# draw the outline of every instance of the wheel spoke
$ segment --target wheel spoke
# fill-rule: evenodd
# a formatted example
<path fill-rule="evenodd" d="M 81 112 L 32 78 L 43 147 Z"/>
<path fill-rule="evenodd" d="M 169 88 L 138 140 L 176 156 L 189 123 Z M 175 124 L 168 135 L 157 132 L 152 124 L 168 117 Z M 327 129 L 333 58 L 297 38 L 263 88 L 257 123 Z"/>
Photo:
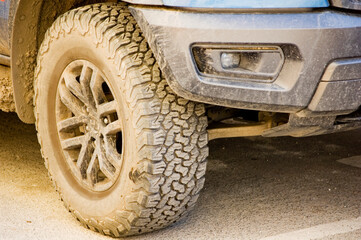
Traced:
<path fill-rule="evenodd" d="M 114 174 L 116 169 L 111 164 L 108 160 L 103 151 L 99 151 L 98 153 L 98 157 L 99 165 L 100 169 L 109 180 L 112 181 L 114 180 L 115 176 Z"/>
<path fill-rule="evenodd" d="M 80 148 L 82 145 L 87 143 L 87 140 L 88 136 L 86 135 L 82 135 L 75 137 L 66 139 L 61 142 L 63 143 L 61 143 L 64 150 L 70 150 Z"/>
<path fill-rule="evenodd" d="M 80 83 L 84 96 L 87 98 L 89 105 L 95 108 L 95 105 L 94 98 L 90 89 L 90 81 L 93 75 L 96 74 L 96 70 L 94 74 L 94 70 L 85 62 L 83 65 L 82 70 L 80 76 Z"/>
<path fill-rule="evenodd" d="M 98 71 L 99 70 L 94 70 L 91 79 L 90 84 L 90 88 L 94 98 L 96 106 L 97 105 L 99 105 L 105 102 L 106 102 L 106 97 L 104 93 L 102 88 L 102 84 L 104 81 Z"/>
<path fill-rule="evenodd" d="M 120 120 L 115 120 L 117 121 L 112 122 L 102 129 L 102 132 L 104 136 L 112 135 L 117 133 L 123 130 L 122 129 L 122 128 Z"/>
<path fill-rule="evenodd" d="M 84 179 L 86 176 L 86 171 L 92 155 L 91 151 L 93 150 L 93 146 L 92 148 L 90 137 L 89 136 L 86 143 L 82 145 L 78 158 L 76 164 L 77 166 L 80 170 L 81 174 L 83 177 Z"/>
<path fill-rule="evenodd" d="M 98 115 L 101 117 L 111 113 L 117 112 L 116 111 L 117 104 L 115 100 L 112 101 L 108 102 L 107 102 L 99 105 L 98 108 Z"/>
<path fill-rule="evenodd" d="M 99 170 L 98 157 L 97 150 L 95 149 L 90 161 L 87 168 L 86 172 L 87 180 L 89 184 L 93 185 L 97 183 L 97 175 Z"/>
<path fill-rule="evenodd" d="M 73 94 L 81 101 L 85 104 L 87 104 L 87 100 L 83 94 L 82 92 L 82 88 L 80 84 L 76 79 L 74 74 L 67 73 L 69 74 L 64 74 L 64 81 L 66 86 L 71 92 Z"/>
<path fill-rule="evenodd" d="M 80 84 L 83 86 L 89 86 L 89 80 L 90 82 L 89 75 L 91 74 L 89 70 L 90 70 L 90 69 L 87 63 L 85 62 L 82 67 L 82 70 L 80 76 Z"/>
<path fill-rule="evenodd" d="M 57 124 L 58 126 L 59 133 L 60 132 L 66 132 L 82 125 L 88 122 L 88 118 L 83 115 L 75 117 L 72 117 L 61 121 Z"/>
<path fill-rule="evenodd" d="M 115 138 L 111 137 L 105 137 L 104 140 L 104 146 L 105 153 L 109 162 L 115 167 L 119 167 L 120 165 L 121 154 L 119 154 L 116 150 Z"/>
<path fill-rule="evenodd" d="M 63 104 L 76 116 L 78 116 L 84 114 L 85 112 L 83 108 L 84 104 L 69 91 L 65 85 L 66 84 L 61 84 L 59 87 L 59 92 L 60 98 Z"/>

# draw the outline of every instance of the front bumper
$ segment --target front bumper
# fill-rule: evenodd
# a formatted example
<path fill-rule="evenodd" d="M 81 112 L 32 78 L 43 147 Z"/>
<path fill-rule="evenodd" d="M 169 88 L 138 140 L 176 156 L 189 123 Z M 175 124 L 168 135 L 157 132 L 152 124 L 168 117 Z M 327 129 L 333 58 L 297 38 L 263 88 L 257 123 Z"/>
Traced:
<path fill-rule="evenodd" d="M 137 6 L 130 6 L 131 11 L 146 36 L 149 43 L 170 86 L 177 94 L 191 100 L 231 107 L 246 109 L 283 112 L 295 112 L 307 108 L 311 102 L 310 111 L 345 112 L 356 110 L 361 104 L 361 68 L 356 74 L 356 79 L 338 79 L 337 84 L 333 84 L 338 90 L 338 96 L 330 89 L 320 85 L 321 90 L 317 89 L 327 66 L 338 59 L 361 58 L 361 16 L 357 14 L 349 14 L 331 10 L 285 13 L 213 13 L 176 10 L 165 8 L 153 8 Z M 271 82 L 260 82 L 244 79 L 237 81 L 229 81 L 221 77 L 211 77 L 200 74 L 195 63 L 191 48 L 198 44 L 203 45 L 212 44 L 225 46 L 244 45 L 272 45 L 282 49 L 285 61 L 276 79 Z M 332 99 L 326 105 L 318 106 L 317 99 Z M 353 101 L 350 107 L 347 103 Z"/>

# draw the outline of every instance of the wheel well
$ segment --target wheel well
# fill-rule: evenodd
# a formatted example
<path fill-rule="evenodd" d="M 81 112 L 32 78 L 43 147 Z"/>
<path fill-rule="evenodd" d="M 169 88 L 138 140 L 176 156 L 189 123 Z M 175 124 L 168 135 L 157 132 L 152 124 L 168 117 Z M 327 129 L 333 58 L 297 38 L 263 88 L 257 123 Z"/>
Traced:
<path fill-rule="evenodd" d="M 42 0 L 33 1 L 19 0 L 13 23 L 11 45 L 11 67 L 14 91 L 14 95 L 16 107 L 16 111 L 20 119 L 27 123 L 34 123 L 35 120 L 33 110 L 33 97 L 34 93 L 33 88 L 33 83 L 34 71 L 36 64 L 36 59 L 38 50 L 44 38 L 46 31 L 59 15 L 63 14 L 71 9 L 89 4 L 105 2 L 109 2 L 109 0 L 69 0 L 65 1 L 59 0 L 50 1 Z M 118 2 L 114 0 L 113 2 Z"/>

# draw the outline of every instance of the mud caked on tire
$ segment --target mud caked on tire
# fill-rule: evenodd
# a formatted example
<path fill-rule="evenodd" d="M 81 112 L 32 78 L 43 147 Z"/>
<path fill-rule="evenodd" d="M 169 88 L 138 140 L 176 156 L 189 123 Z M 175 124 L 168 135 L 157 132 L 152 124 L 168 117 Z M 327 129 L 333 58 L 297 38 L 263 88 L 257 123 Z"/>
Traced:
<path fill-rule="evenodd" d="M 162 228 L 176 221 L 194 206 L 203 185 L 208 151 L 206 129 L 207 121 L 203 104 L 192 102 L 175 95 L 167 84 L 142 33 L 125 5 L 121 4 L 96 4 L 72 10 L 58 18 L 49 29 L 39 50 L 35 79 L 35 112 L 38 137 L 50 176 L 66 207 L 79 221 L 92 230 L 116 237 L 143 233 Z"/>

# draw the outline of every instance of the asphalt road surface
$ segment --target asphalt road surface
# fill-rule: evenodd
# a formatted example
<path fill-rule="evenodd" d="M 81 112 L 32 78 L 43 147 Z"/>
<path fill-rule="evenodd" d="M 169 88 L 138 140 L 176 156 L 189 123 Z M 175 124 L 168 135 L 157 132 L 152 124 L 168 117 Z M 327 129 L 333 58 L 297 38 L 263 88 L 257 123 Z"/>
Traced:
<path fill-rule="evenodd" d="M 189 216 L 171 227 L 157 232 L 127 239 L 261 239 L 265 240 L 276 239 L 361 239 L 361 130 L 336 134 L 305 138 L 263 138 L 259 137 L 216 140 L 210 143 L 210 153 L 205 186 L 196 208 Z M 0 113 L 0 240 L 15 239 L 57 239 L 61 240 L 76 239 L 111 239 L 85 229 L 68 213 L 62 205 L 49 180 L 40 153 L 34 126 L 21 123 L 15 114 Z"/>

